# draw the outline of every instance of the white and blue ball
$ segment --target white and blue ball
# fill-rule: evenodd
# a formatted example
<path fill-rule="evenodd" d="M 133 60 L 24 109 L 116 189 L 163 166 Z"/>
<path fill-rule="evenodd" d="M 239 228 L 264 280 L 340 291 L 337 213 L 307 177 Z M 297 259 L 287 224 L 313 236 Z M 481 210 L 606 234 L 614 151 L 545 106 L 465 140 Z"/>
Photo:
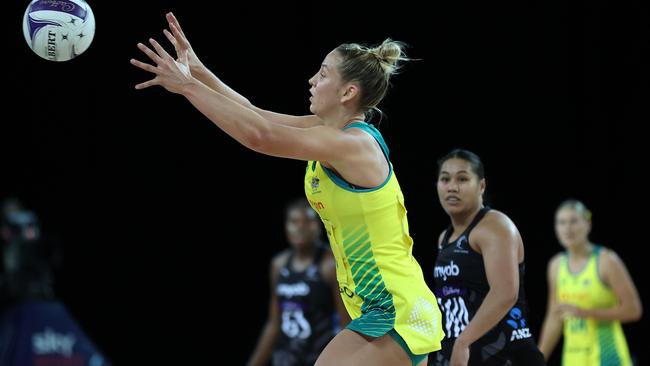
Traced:
<path fill-rule="evenodd" d="M 93 13 L 89 5 L 83 0 L 32 0 L 25 12 L 23 19 L 23 32 L 26 40 L 31 49 L 39 56 L 50 61 L 67 61 L 81 54 L 88 49 L 93 39 L 95 31 L 95 21 Z"/>

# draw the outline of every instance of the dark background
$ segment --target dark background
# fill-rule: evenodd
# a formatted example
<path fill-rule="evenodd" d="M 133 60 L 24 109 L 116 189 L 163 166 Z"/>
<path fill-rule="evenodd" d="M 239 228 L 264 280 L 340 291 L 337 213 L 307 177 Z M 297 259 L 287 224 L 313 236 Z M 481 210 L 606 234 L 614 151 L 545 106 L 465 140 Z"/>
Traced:
<path fill-rule="evenodd" d="M 283 211 L 285 202 L 302 194 L 303 162 L 277 159 L 246 150 L 213 125 L 182 97 L 157 88 L 137 92 L 132 86 L 150 77 L 129 64 L 129 58 L 146 59 L 135 45 L 152 37 L 164 42 L 165 13 L 173 9 L 199 56 L 220 78 L 260 107 L 290 114 L 308 114 L 308 82 L 327 53 L 342 42 L 379 43 L 387 36 L 410 44 L 409 55 L 422 60 L 407 64 L 381 107 L 388 114 L 379 127 L 386 137 L 406 201 L 417 258 L 431 281 L 436 237 L 448 223 L 435 194 L 435 160 L 454 147 L 465 147 L 479 154 L 485 162 L 490 204 L 513 218 L 525 240 L 527 272 L 526 285 L 532 313 L 531 325 L 537 338 L 546 306 L 545 264 L 560 249 L 553 232 L 554 208 L 566 198 L 582 199 L 594 212 L 592 240 L 612 248 L 624 259 L 646 305 L 648 286 L 643 282 L 646 246 L 647 156 L 642 125 L 648 123 L 648 49 L 650 16 L 647 3 L 600 2 L 558 3 L 540 1 L 514 5 L 479 5 L 443 2 L 265 2 L 261 4 L 177 1 L 91 2 L 98 27 L 90 49 L 74 60 L 58 63 L 41 60 L 25 44 L 20 25 L 27 1 L 16 1 L 4 39 L 13 41 L 11 67 L 5 66 L 4 116 L 0 124 L 1 196 L 17 195 L 41 216 L 45 233 L 64 242 L 65 263 L 58 276 L 57 291 L 70 310 L 111 361 L 118 365 L 169 363 L 243 364 L 251 351 L 266 316 L 268 296 L 268 263 L 273 254 L 284 248 Z M 647 320 L 625 326 L 629 346 L 642 363 L 650 362 L 642 340 L 647 330 Z"/>

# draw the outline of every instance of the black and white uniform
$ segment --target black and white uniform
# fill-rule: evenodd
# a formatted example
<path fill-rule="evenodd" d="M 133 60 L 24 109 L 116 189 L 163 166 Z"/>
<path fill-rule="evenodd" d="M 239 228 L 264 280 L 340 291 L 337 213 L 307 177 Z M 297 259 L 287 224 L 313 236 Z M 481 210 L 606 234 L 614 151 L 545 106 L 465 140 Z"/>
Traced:
<path fill-rule="evenodd" d="M 468 227 L 455 241 L 448 242 L 453 232 L 453 226 L 447 228 L 440 246 L 434 269 L 435 287 L 434 291 L 440 306 L 443 318 L 443 328 L 446 335 L 442 342 L 442 351 L 429 355 L 429 365 L 444 366 L 449 364 L 454 343 L 457 338 L 474 316 L 489 291 L 489 287 L 482 255 L 471 248 L 469 241 L 470 233 L 490 209 L 486 207 L 480 210 Z M 524 262 L 519 264 L 519 294 L 517 302 L 495 326 L 470 346 L 470 354 L 469 365 L 544 365 L 543 356 L 536 346 L 528 325 L 528 309 L 524 289 Z"/>
<path fill-rule="evenodd" d="M 328 342 L 333 338 L 335 331 L 335 309 L 333 301 L 333 290 L 321 275 L 320 267 L 325 248 L 319 248 L 312 263 L 304 271 L 297 271 L 292 268 L 293 252 L 289 257 L 286 264 L 280 270 L 279 276 L 275 290 L 279 302 L 281 317 L 281 329 L 273 354 L 273 366 L 312 366 Z"/>

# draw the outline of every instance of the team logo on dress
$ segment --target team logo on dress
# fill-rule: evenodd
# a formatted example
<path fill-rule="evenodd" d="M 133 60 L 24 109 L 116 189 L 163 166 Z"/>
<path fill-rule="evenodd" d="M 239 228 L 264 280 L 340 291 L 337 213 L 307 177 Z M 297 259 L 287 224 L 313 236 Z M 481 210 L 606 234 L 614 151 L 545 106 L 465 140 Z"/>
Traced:
<path fill-rule="evenodd" d="M 312 177 L 311 184 L 312 190 L 316 191 L 319 187 L 319 178 L 317 177 Z"/>
<path fill-rule="evenodd" d="M 306 271 L 306 276 L 308 280 L 312 280 L 313 281 L 318 280 L 318 267 L 315 265 L 313 264 L 309 266 Z"/>
<path fill-rule="evenodd" d="M 467 246 L 469 245 L 468 241 L 467 236 L 463 235 L 457 240 L 454 251 L 456 253 L 460 253 L 467 254 L 468 252 Z"/>
<path fill-rule="evenodd" d="M 448 265 L 442 266 L 434 266 L 434 278 L 442 278 L 446 282 L 448 277 L 455 277 L 460 275 L 460 269 L 458 265 L 453 262 L 453 259 Z"/>
<path fill-rule="evenodd" d="M 310 291 L 309 285 L 302 281 L 292 284 L 279 284 L 276 289 L 277 295 L 282 296 L 289 298 L 296 297 L 301 297 L 309 295 Z"/>
<path fill-rule="evenodd" d="M 351 298 L 354 296 L 354 292 L 347 287 L 348 286 L 342 286 L 344 287 L 339 287 L 339 291 L 341 294 L 345 294 L 347 297 Z"/>
<path fill-rule="evenodd" d="M 509 315 L 509 319 L 505 322 L 514 329 L 511 335 L 510 341 L 523 339 L 530 338 L 531 334 L 529 329 L 526 325 L 526 321 L 523 317 L 522 311 L 517 307 L 511 309 Z"/>

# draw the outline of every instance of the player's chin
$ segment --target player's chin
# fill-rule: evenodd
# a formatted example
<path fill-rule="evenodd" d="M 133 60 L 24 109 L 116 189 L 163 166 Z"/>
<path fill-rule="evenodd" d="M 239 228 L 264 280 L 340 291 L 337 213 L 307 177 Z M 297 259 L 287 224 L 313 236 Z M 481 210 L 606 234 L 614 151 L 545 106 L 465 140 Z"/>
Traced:
<path fill-rule="evenodd" d="M 454 215 L 460 213 L 464 211 L 464 209 L 462 205 L 456 204 L 443 203 L 443 209 L 450 215 Z"/>

